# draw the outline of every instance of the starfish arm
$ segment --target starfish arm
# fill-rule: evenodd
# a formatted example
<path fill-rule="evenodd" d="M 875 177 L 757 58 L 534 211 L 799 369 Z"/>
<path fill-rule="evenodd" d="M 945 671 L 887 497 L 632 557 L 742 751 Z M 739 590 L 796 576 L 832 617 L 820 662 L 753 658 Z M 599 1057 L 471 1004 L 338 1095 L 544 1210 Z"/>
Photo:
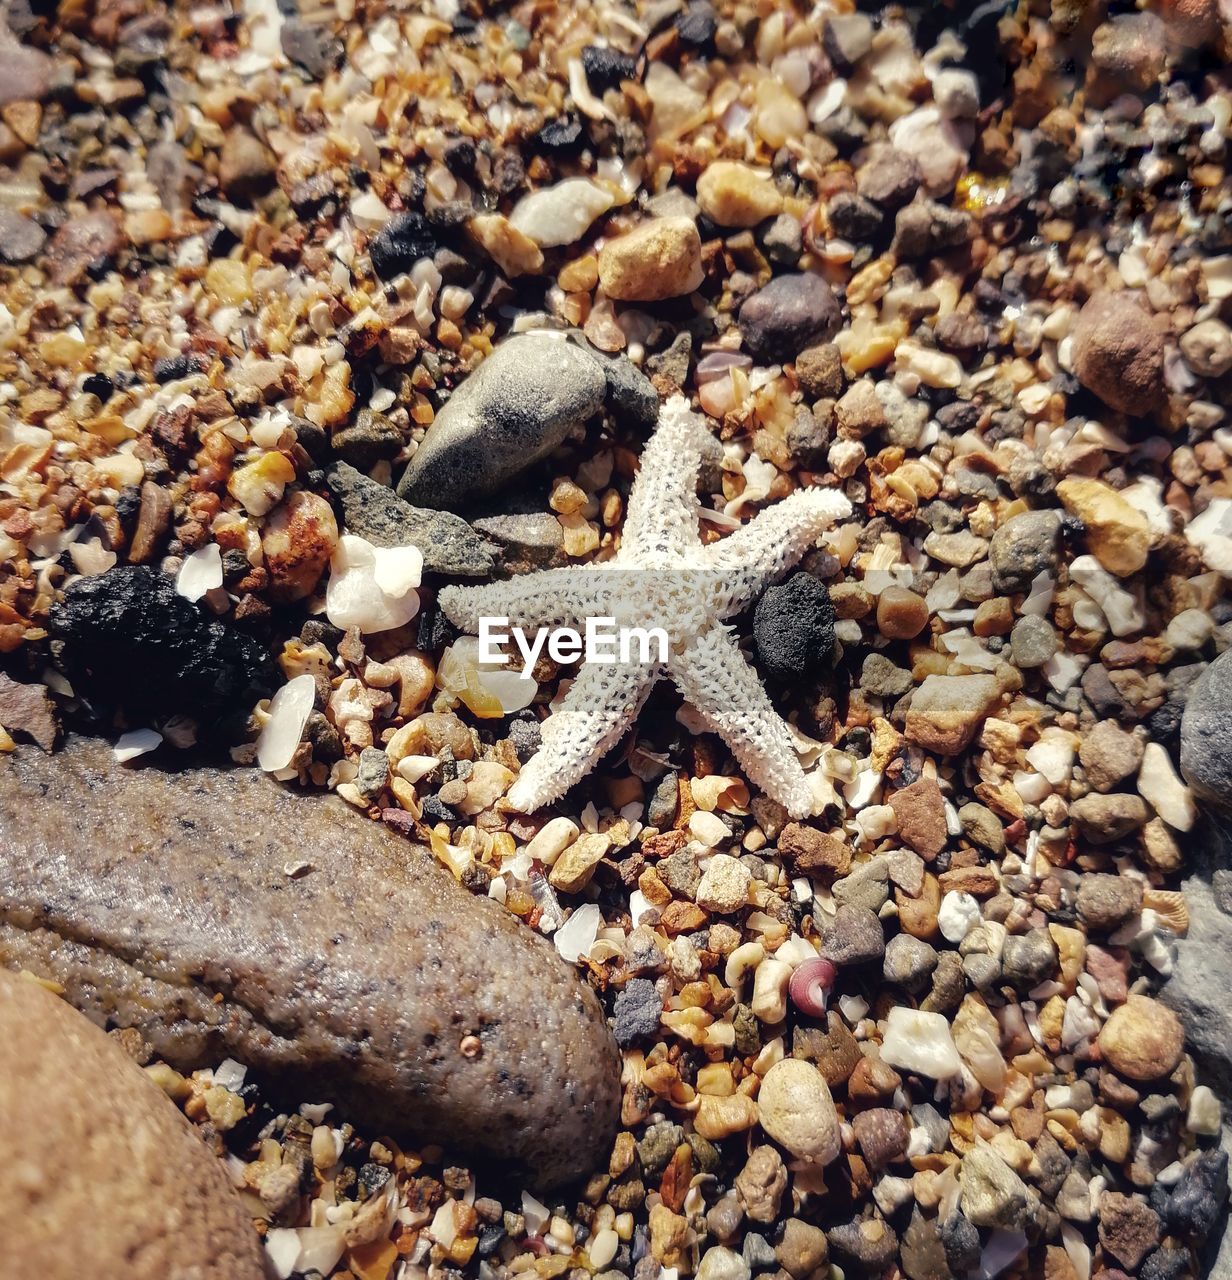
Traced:
<path fill-rule="evenodd" d="M 622 551 L 627 564 L 669 553 L 681 554 L 697 544 L 700 507 L 696 487 L 708 431 L 699 416 L 692 412 L 685 397 L 677 395 L 670 397 L 661 408 L 657 427 L 643 451 L 640 467 L 630 493 L 622 537 Z"/>
<path fill-rule="evenodd" d="M 522 769 L 508 795 L 509 802 L 521 812 L 532 813 L 560 798 L 598 762 L 623 736 L 632 725 L 661 671 L 655 665 L 584 663 L 558 709 L 542 725 L 542 746 Z"/>
<path fill-rule="evenodd" d="M 466 631 L 477 633 L 480 617 L 507 618 L 515 626 L 538 628 L 576 626 L 581 629 L 586 618 L 606 616 L 610 613 L 611 586 L 600 573 L 588 572 L 584 567 L 569 567 L 522 574 L 507 580 L 466 587 L 448 586 L 440 591 L 437 602 L 451 622 Z"/>
<path fill-rule="evenodd" d="M 760 513 L 749 523 L 730 536 L 703 549 L 699 557 L 702 567 L 716 571 L 723 585 L 721 591 L 725 599 L 720 608 L 720 616 L 726 618 L 743 611 L 792 564 L 796 563 L 828 528 L 851 514 L 851 504 L 842 493 L 818 488 L 807 488 L 796 492 Z"/>
<path fill-rule="evenodd" d="M 721 737 L 749 776 L 766 794 L 783 805 L 794 819 L 810 815 L 814 804 L 810 786 L 794 748 L 788 728 L 773 706 L 754 668 L 744 659 L 729 629 L 717 625 L 698 636 L 668 664 L 668 674 L 708 728 Z"/>

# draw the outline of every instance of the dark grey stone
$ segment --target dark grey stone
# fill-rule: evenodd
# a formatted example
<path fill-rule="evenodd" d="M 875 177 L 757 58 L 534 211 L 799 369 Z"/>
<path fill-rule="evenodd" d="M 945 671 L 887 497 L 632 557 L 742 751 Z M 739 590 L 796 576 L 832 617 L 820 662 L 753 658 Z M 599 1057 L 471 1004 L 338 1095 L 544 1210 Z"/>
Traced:
<path fill-rule="evenodd" d="M 415 507 L 404 501 L 390 488 L 366 476 L 344 461 L 329 468 L 326 480 L 342 506 L 344 530 L 362 537 L 379 548 L 413 544 L 421 550 L 426 570 L 454 576 L 486 576 L 492 572 L 496 562 L 492 549 L 485 539 L 461 518 L 449 512 Z"/>

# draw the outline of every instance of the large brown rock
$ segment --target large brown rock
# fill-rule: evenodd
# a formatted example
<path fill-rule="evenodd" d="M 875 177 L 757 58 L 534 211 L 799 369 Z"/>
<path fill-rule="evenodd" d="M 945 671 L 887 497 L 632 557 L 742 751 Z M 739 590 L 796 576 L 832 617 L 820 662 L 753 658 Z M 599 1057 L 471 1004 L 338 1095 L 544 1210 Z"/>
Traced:
<path fill-rule="evenodd" d="M 0 1163 L 0 1198 L 6 1210 L 3 1274 L 53 1280 L 74 1280 L 84 1274 L 130 1280 L 260 1280 L 265 1274 L 259 1239 L 223 1168 L 171 1102 L 114 1041 L 37 982 L 0 971 L 0 1128 L 4 1133 L 5 1157 Z"/>
<path fill-rule="evenodd" d="M 138 1027 L 159 1054 L 179 1067 L 195 1067 L 232 1056 L 266 1073 L 291 1100 L 334 1100 L 358 1124 L 491 1157 L 547 1186 L 587 1174 L 607 1152 L 619 1110 L 619 1058 L 597 999 L 551 948 L 491 900 L 470 895 L 423 849 L 355 816 L 339 800 L 297 795 L 251 770 L 120 768 L 105 743 L 76 739 L 54 757 L 26 748 L 0 762 L 0 964 L 53 978 L 94 1022 Z M 309 873 L 291 877 L 288 865 L 309 861 Z"/>
<path fill-rule="evenodd" d="M 1162 337 L 1133 293 L 1128 291 L 1103 291 L 1093 295 L 1080 311 L 1072 336 L 1074 370 L 1080 382 L 1113 408 L 1130 415 L 1143 415 L 1158 407 L 1164 399 L 1164 345 Z"/>

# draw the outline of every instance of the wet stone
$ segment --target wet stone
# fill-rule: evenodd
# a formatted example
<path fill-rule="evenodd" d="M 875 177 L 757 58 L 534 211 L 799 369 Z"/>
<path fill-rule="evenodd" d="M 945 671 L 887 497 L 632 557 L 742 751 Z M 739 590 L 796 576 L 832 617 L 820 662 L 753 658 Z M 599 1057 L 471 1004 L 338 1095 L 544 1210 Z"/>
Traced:
<path fill-rule="evenodd" d="M 133 1027 L 174 1067 L 189 1070 L 233 1056 L 296 1099 L 328 1101 L 372 1131 L 450 1144 L 455 1150 L 494 1153 L 544 1185 L 587 1174 L 612 1141 L 619 1109 L 619 1060 L 599 1003 L 551 947 L 490 899 L 471 895 L 423 848 L 361 818 L 338 798 L 307 797 L 251 769 L 119 767 L 106 742 L 72 740 L 51 759 L 29 747 L 0 760 L 0 874 L 6 885 L 6 911 L 0 919 L 0 964 L 58 982 L 69 1000 L 97 1021 Z M 311 832 L 311 873 L 288 877 L 286 865 L 304 859 L 304 832 Z M 464 1030 L 483 1027 L 483 1053 L 468 1057 Z M 228 983 L 201 980 L 210 973 L 226 973 Z M 9 909 L 33 927 L 17 927 Z"/>

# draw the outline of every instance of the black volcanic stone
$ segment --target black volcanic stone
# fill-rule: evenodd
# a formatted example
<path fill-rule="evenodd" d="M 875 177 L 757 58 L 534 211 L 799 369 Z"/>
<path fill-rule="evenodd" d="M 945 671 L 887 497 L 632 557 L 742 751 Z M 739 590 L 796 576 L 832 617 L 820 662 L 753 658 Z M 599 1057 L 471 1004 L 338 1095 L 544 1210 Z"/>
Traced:
<path fill-rule="evenodd" d="M 51 633 L 62 642 L 61 666 L 78 694 L 96 706 L 119 706 L 132 713 L 163 714 L 186 712 L 205 720 L 232 709 L 250 706 L 280 683 L 275 663 L 265 647 L 176 593 L 174 579 L 149 566 L 122 566 L 72 583 L 51 613 Z"/>
<path fill-rule="evenodd" d="M 828 662 L 833 651 L 835 615 L 826 585 L 807 572 L 798 572 L 784 583 L 769 586 L 759 600 L 754 611 L 754 637 L 761 665 L 769 675 L 782 680 L 797 680 L 817 674 Z"/>
<path fill-rule="evenodd" d="M 368 250 L 373 269 L 381 280 L 389 280 L 408 271 L 420 258 L 432 258 L 439 247 L 435 232 L 421 213 L 410 211 L 393 216 L 369 242 Z"/>

